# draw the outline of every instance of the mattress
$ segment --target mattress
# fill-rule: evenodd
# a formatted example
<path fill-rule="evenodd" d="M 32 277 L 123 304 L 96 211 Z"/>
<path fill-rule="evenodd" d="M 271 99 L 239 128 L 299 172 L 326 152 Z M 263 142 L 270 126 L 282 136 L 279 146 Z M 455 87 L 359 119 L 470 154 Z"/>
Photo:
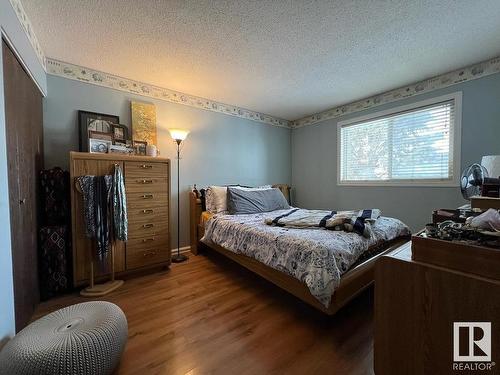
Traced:
<path fill-rule="evenodd" d="M 305 284 L 316 299 L 326 307 L 330 304 L 331 297 L 340 282 L 340 277 L 368 251 L 398 237 L 410 235 L 410 230 L 404 223 L 395 218 L 381 217 L 372 225 L 372 233 L 369 239 L 354 233 L 327 230 L 319 228 L 289 228 L 270 226 L 264 223 L 266 218 L 286 214 L 290 209 L 265 213 L 238 215 L 225 215 L 217 214 L 212 216 L 205 221 L 205 234 L 201 241 L 213 243 L 235 253 L 244 255 L 255 259 L 274 269 L 285 273 L 297 279 Z"/>

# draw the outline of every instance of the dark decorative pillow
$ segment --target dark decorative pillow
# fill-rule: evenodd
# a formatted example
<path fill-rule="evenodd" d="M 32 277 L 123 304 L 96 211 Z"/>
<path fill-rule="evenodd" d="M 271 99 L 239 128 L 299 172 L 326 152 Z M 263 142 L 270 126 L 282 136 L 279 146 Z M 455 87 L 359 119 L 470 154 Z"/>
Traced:
<path fill-rule="evenodd" d="M 201 203 L 202 211 L 206 211 L 206 189 L 200 189 L 200 199 Z"/>
<path fill-rule="evenodd" d="M 251 191 L 228 187 L 227 192 L 227 203 L 229 214 L 245 214 L 258 213 L 291 208 L 280 190 L 275 188 L 263 190 L 251 190 Z"/>

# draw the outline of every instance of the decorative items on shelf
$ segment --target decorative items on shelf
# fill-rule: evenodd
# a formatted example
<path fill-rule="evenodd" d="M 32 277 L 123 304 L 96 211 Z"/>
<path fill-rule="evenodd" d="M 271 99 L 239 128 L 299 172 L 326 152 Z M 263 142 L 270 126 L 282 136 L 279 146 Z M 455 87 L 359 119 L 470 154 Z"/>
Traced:
<path fill-rule="evenodd" d="M 131 101 L 132 140 L 144 142 L 151 145 L 157 145 L 156 113 L 156 109 L 154 104 Z"/>
<path fill-rule="evenodd" d="M 157 148 L 156 111 L 154 104 L 136 102 L 132 101 L 131 106 L 132 130 L 129 134 L 128 127 L 119 123 L 119 116 L 78 110 L 79 140 L 79 150 L 83 152 L 100 153 L 109 153 L 132 154 L 144 156 L 146 155 L 156 157 L 159 153 Z"/>
<path fill-rule="evenodd" d="M 112 141 L 110 141 L 98 139 L 89 138 L 89 152 L 94 153 L 107 153 L 109 149 L 109 148 L 112 144 Z"/>
<path fill-rule="evenodd" d="M 113 124 L 119 124 L 119 116 L 98 113 L 79 110 L 78 113 L 79 139 L 79 150 L 86 152 L 102 152 L 104 151 L 92 151 L 90 139 L 94 139 L 104 140 L 113 143 Z M 98 149 L 103 150 L 102 144 Z"/>
<path fill-rule="evenodd" d="M 147 142 L 143 141 L 138 141 L 134 140 L 133 142 L 134 150 L 135 148 L 135 153 L 136 155 L 145 156 L 146 154 L 146 152 Z"/>
<path fill-rule="evenodd" d="M 113 137 L 115 141 L 115 142 L 124 143 L 129 139 L 128 134 L 128 128 L 124 125 L 118 124 L 114 124 L 112 125 Z"/>

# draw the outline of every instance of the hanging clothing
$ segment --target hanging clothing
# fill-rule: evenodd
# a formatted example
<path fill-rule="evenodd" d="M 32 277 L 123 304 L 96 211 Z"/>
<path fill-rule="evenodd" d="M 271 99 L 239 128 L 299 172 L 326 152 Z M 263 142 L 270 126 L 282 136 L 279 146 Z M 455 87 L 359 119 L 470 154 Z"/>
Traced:
<path fill-rule="evenodd" d="M 114 233 L 115 239 L 123 241 L 127 241 L 128 237 L 128 229 L 127 208 L 124 179 L 123 173 L 119 164 L 115 164 L 114 176 L 113 181 L 113 211 L 114 229 Z"/>
<path fill-rule="evenodd" d="M 84 207 L 84 215 L 86 236 L 90 238 L 94 238 L 96 242 L 96 256 L 101 260 L 105 258 L 109 249 L 110 243 L 109 210 L 113 178 L 110 174 L 105 176 L 79 176 L 77 179 L 83 195 Z"/>

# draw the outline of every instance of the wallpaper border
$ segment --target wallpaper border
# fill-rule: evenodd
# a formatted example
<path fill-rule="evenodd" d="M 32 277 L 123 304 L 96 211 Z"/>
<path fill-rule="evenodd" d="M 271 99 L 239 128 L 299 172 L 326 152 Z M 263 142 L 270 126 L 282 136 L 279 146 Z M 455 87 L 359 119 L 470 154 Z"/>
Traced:
<path fill-rule="evenodd" d="M 44 69 L 46 71 L 46 59 L 44 55 L 43 51 L 33 29 L 32 25 L 27 16 L 20 0 L 10 0 L 10 3 L 15 12 L 20 23 L 26 35 L 36 54 L 39 61 Z"/>
<path fill-rule="evenodd" d="M 500 72 L 500 56 L 408 85 L 339 106 L 292 121 L 239 107 L 148 84 L 138 81 L 50 58 L 45 57 L 42 49 L 22 5 L 21 0 L 9 0 L 40 62 L 47 74 L 49 74 L 135 94 L 153 98 L 173 103 L 180 104 L 242 118 L 270 125 L 293 129 L 315 124 L 327 120 L 336 118 L 407 98 L 487 76 Z"/>
<path fill-rule="evenodd" d="M 50 58 L 46 58 L 47 66 L 47 73 L 53 75 L 126 92 L 153 98 L 173 103 L 180 104 L 211 111 L 281 127 L 290 128 L 290 121 L 265 114 L 211 100 L 164 88 L 125 78 L 111 74 Z"/>
<path fill-rule="evenodd" d="M 340 117 L 375 107 L 407 98 L 424 93 L 430 92 L 461 83 L 488 76 L 500 72 L 500 56 L 491 59 L 424 80 L 373 96 L 343 105 L 335 107 L 325 111 L 302 118 L 291 122 L 291 129 L 298 128 L 318 123 L 327 120 Z"/>

